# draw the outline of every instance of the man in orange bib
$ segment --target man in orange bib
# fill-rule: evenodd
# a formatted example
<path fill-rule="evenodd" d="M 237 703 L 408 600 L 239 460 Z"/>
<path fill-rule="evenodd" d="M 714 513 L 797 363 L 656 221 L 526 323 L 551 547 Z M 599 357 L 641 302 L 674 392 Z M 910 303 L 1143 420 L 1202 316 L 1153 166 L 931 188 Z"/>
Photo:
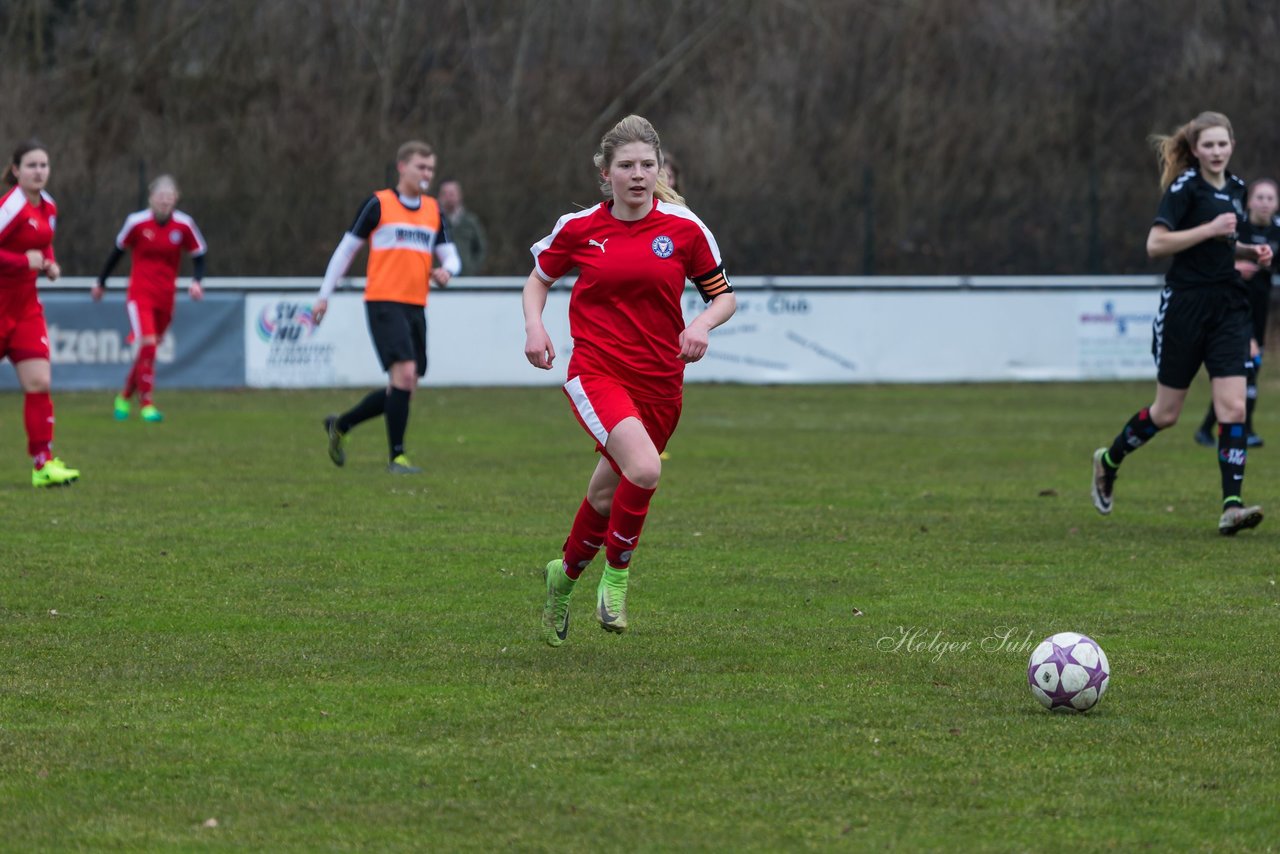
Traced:
<path fill-rule="evenodd" d="M 311 311 L 318 326 L 327 312 L 329 298 L 366 240 L 369 248 L 365 303 L 372 342 L 389 379 L 388 387 L 370 392 L 349 411 L 324 418 L 330 459 L 339 467 L 345 464 L 345 444 L 349 430 L 364 421 L 384 415 L 389 448 L 389 473 L 414 474 L 422 472 L 405 456 L 404 443 L 411 397 L 427 368 L 425 307 L 431 283 L 443 288 L 461 269 L 459 257 L 435 198 L 425 195 L 436 167 L 436 156 L 430 145 L 417 141 L 403 143 L 397 154 L 398 185 L 379 191 L 367 199 L 330 260 L 318 298 Z M 438 258 L 441 266 L 433 267 L 433 259 Z"/>

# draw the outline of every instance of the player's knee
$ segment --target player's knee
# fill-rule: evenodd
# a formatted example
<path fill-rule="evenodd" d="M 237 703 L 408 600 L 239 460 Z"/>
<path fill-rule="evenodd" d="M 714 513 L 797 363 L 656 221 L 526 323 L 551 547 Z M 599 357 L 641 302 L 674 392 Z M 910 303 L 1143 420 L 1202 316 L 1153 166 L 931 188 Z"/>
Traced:
<path fill-rule="evenodd" d="M 1246 407 L 1243 402 L 1232 401 L 1224 404 L 1215 404 L 1215 409 L 1219 422 L 1225 424 L 1236 424 L 1244 422 L 1246 417 Z"/>
<path fill-rule="evenodd" d="M 51 378 L 48 374 L 25 377 L 22 379 L 21 386 L 24 392 L 37 394 L 42 393 L 48 393 L 51 389 Z"/>
<path fill-rule="evenodd" d="M 1180 415 L 1181 407 L 1171 407 L 1164 409 L 1160 409 L 1154 406 L 1149 409 L 1149 415 L 1153 424 L 1158 428 L 1162 430 L 1173 426 L 1178 422 Z"/>
<path fill-rule="evenodd" d="M 587 498 L 589 503 L 596 512 L 603 516 L 609 516 L 611 512 L 613 496 L 617 486 L 612 486 L 606 487 L 592 487 L 589 491 Z"/>
<path fill-rule="evenodd" d="M 412 362 L 399 362 L 392 365 L 390 373 L 390 380 L 392 387 L 411 392 L 416 388 L 417 382 L 416 364 Z"/>
<path fill-rule="evenodd" d="M 631 463 L 624 471 L 624 476 L 637 486 L 646 489 L 653 489 L 657 487 L 661 473 L 661 460 L 656 452 Z"/>

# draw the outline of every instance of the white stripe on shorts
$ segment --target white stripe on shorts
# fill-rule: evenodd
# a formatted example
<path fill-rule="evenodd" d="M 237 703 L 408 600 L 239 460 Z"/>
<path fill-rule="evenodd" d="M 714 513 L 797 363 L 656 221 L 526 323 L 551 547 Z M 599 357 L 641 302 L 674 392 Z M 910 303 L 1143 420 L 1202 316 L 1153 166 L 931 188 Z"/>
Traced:
<path fill-rule="evenodd" d="M 1158 311 L 1153 323 L 1154 349 L 1154 359 L 1158 372 L 1163 352 L 1163 335 L 1167 310 L 1174 290 L 1166 286 L 1161 293 L 1161 299 Z"/>
<path fill-rule="evenodd" d="M 586 394 L 579 377 L 574 377 L 565 384 L 564 388 L 571 400 L 572 404 L 585 424 L 601 446 L 606 446 L 609 435 Z"/>
<path fill-rule="evenodd" d="M 129 300 L 126 305 L 132 332 L 134 336 L 136 346 L 141 348 L 141 339 L 143 335 L 140 315 L 136 301 Z"/>

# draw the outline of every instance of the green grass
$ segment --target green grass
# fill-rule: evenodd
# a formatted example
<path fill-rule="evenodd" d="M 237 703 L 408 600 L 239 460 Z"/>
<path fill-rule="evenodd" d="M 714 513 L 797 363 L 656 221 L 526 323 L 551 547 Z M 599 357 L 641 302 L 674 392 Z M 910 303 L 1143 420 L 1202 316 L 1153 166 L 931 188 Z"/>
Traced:
<path fill-rule="evenodd" d="M 58 451 L 85 474 L 74 488 L 38 493 L 29 488 L 17 396 L 0 396 L 4 440 L 0 487 L 0 849 L 482 850 L 899 848 L 903 850 L 1169 849 L 1260 850 L 1274 845 L 1280 788 L 1277 564 L 1280 518 L 1231 540 L 1217 536 L 1218 477 L 1214 454 L 1190 441 L 1206 392 L 1198 385 L 1184 422 L 1125 463 L 1111 518 L 1098 517 L 1086 496 L 1089 458 L 1151 394 L 1149 384 L 758 388 L 692 386 L 633 571 L 628 635 L 605 635 L 591 619 L 598 562 L 575 600 L 570 641 L 557 650 L 540 643 L 541 566 L 558 551 L 595 459 L 557 390 L 424 390 L 415 404 L 408 449 L 426 476 L 391 479 L 380 422 L 355 430 L 345 470 L 327 461 L 320 417 L 355 400 L 358 392 L 164 394 L 165 425 L 112 422 L 109 395 L 58 394 Z M 1053 716 L 1038 707 L 1025 684 L 1026 640 L 1069 629 L 1087 632 L 1107 649 L 1115 674 L 1105 700 L 1087 716 Z M 1247 497 L 1280 512 L 1280 386 L 1264 386 L 1258 430 L 1277 444 L 1250 454 Z M 957 644 L 944 653 L 885 649 L 911 630 Z M 1007 629 L 1016 650 L 991 651 L 982 641 Z"/>

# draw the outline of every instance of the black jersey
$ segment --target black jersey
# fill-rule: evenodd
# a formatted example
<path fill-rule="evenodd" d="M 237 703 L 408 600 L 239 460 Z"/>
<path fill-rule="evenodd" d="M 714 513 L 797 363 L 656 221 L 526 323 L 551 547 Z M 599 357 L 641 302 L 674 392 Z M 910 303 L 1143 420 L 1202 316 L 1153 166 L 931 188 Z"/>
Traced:
<path fill-rule="evenodd" d="M 1222 189 L 1215 188 L 1202 178 L 1197 167 L 1183 172 L 1165 192 L 1153 224 L 1164 225 L 1172 231 L 1183 231 L 1211 221 L 1224 212 L 1236 214 L 1238 224 L 1244 221 L 1246 184 L 1230 172 L 1226 172 L 1226 182 Z M 1243 284 L 1234 267 L 1235 255 L 1235 239 L 1214 238 L 1206 240 L 1175 254 L 1166 276 L 1166 283 L 1174 288 L 1210 284 Z"/>
<path fill-rule="evenodd" d="M 1261 267 L 1249 282 L 1250 288 L 1268 291 L 1272 285 L 1272 274 L 1275 264 L 1280 261 L 1280 239 L 1280 217 L 1273 217 L 1272 222 L 1259 226 L 1247 219 L 1241 224 L 1238 238 L 1240 243 L 1255 245 L 1269 244 L 1273 254 L 1272 267 Z"/>

